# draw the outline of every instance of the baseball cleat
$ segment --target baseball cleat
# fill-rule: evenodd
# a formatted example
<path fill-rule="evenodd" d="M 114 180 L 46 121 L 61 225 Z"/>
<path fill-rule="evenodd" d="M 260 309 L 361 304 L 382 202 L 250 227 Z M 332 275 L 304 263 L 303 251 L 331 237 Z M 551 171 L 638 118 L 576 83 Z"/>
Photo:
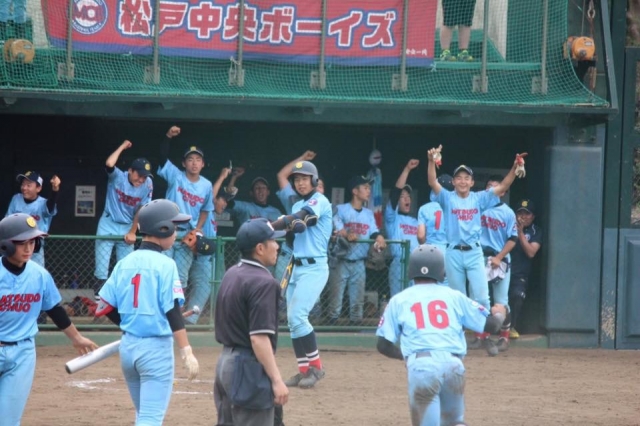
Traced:
<path fill-rule="evenodd" d="M 500 337 L 497 343 L 497 347 L 499 352 L 504 352 L 508 350 L 509 348 L 509 341 L 507 338 L 503 337 Z"/>
<path fill-rule="evenodd" d="M 483 340 L 482 341 L 482 347 L 486 350 L 488 355 L 493 357 L 494 356 L 498 355 L 499 351 L 499 350 L 495 343 L 491 338 L 488 337 Z"/>
<path fill-rule="evenodd" d="M 509 334 L 509 338 L 512 339 L 517 339 L 521 336 L 520 335 L 515 329 L 511 329 Z"/>
<path fill-rule="evenodd" d="M 469 350 L 479 349 L 482 348 L 482 340 L 476 336 L 467 344 Z"/>
<path fill-rule="evenodd" d="M 308 372 L 306 373 L 298 373 L 288 379 L 284 382 L 287 387 L 297 387 L 302 379 L 306 377 L 309 373 Z"/>
<path fill-rule="evenodd" d="M 320 379 L 324 378 L 325 374 L 324 368 L 320 370 L 310 366 L 307 375 L 300 380 L 298 385 L 300 388 L 307 389 L 313 387 Z"/>

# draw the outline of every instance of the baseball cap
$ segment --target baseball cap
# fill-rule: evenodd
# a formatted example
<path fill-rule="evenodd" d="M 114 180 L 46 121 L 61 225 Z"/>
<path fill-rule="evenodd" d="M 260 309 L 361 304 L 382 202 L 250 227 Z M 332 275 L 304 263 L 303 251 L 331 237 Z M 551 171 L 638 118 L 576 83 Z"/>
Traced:
<path fill-rule="evenodd" d="M 355 176 L 350 179 L 348 185 L 347 189 L 349 193 L 355 188 L 360 185 L 366 184 L 370 184 L 374 181 L 367 176 L 363 176 L 359 175 L 361 176 Z"/>
<path fill-rule="evenodd" d="M 528 212 L 532 214 L 535 214 L 535 205 L 531 200 L 527 199 L 522 199 L 518 204 L 516 210 L 516 212 L 523 210 Z"/>
<path fill-rule="evenodd" d="M 136 158 L 131 164 L 130 168 L 138 173 L 139 176 L 145 177 L 149 176 L 154 177 L 151 173 L 151 164 L 147 159 L 143 158 Z"/>
<path fill-rule="evenodd" d="M 202 157 L 204 158 L 204 154 L 202 149 L 200 147 L 193 145 L 191 146 L 190 146 L 183 156 L 183 158 L 185 158 L 191 154 L 194 153 L 198 154 Z"/>
<path fill-rule="evenodd" d="M 263 182 L 269 189 L 270 187 L 269 182 L 265 179 L 267 178 L 261 177 L 259 176 L 252 180 L 250 188 L 253 190 L 254 187 L 256 183 L 261 182 Z"/>
<path fill-rule="evenodd" d="M 239 250 L 248 250 L 253 248 L 258 244 L 264 241 L 284 237 L 287 231 L 276 231 L 266 218 L 256 218 L 245 222 L 240 227 L 236 236 L 236 244 Z"/>
<path fill-rule="evenodd" d="M 17 175 L 16 180 L 20 182 L 24 179 L 27 179 L 31 181 L 35 182 L 40 186 L 42 186 L 43 180 L 39 173 L 38 173 L 34 171 L 28 171 L 23 174 L 21 174 Z"/>
<path fill-rule="evenodd" d="M 467 173 L 471 176 L 473 177 L 473 172 L 471 168 L 463 164 L 454 169 L 453 176 L 454 178 L 459 172 L 463 171 Z"/>
<path fill-rule="evenodd" d="M 405 184 L 402 188 L 402 190 L 406 190 L 410 195 L 412 192 L 412 188 L 409 184 Z"/>
<path fill-rule="evenodd" d="M 453 180 L 452 176 L 451 176 L 447 174 L 443 174 L 437 178 L 438 183 L 446 190 L 451 191 L 455 190 L 452 181 Z"/>

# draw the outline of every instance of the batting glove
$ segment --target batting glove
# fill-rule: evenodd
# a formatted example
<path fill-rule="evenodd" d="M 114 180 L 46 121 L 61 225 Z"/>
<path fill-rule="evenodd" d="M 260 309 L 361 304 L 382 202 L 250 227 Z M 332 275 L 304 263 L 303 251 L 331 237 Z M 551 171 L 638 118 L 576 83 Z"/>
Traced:
<path fill-rule="evenodd" d="M 191 346 L 187 346 L 180 349 L 180 354 L 184 364 L 185 369 L 188 371 L 188 380 L 194 380 L 197 376 L 199 372 L 199 365 L 197 360 L 193 354 Z"/>
<path fill-rule="evenodd" d="M 304 220 L 305 223 L 307 227 L 314 226 L 316 225 L 318 220 L 318 216 L 316 215 L 307 215 Z"/>
<path fill-rule="evenodd" d="M 304 232 L 307 229 L 307 225 L 303 221 L 299 219 L 296 219 L 291 222 L 290 227 L 289 229 L 295 234 Z"/>

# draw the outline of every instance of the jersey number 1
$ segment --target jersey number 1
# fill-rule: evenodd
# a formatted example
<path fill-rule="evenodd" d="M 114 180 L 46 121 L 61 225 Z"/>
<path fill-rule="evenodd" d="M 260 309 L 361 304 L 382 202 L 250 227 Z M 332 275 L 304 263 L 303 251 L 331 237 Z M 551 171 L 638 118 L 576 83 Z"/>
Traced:
<path fill-rule="evenodd" d="M 440 300 L 431 301 L 427 306 L 427 311 L 430 324 L 435 328 L 440 329 L 446 329 L 449 325 L 449 318 L 446 310 L 447 306 L 445 302 Z M 411 306 L 411 310 L 414 314 L 416 318 L 416 325 L 417 329 L 425 329 L 425 321 L 422 304 L 418 302 Z"/>
<path fill-rule="evenodd" d="M 134 292 L 133 307 L 136 308 L 138 307 L 138 296 L 140 280 L 141 279 L 140 274 L 137 274 L 132 278 L 131 283 L 134 287 Z"/>

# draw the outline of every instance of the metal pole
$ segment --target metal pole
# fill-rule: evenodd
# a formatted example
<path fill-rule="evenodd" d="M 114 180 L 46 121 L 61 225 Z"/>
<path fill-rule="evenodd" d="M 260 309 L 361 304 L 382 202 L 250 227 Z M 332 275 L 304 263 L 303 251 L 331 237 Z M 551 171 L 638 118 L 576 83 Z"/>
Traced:
<path fill-rule="evenodd" d="M 407 82 L 406 69 L 406 58 L 408 26 L 409 4 L 409 0 L 404 0 L 403 5 L 403 38 L 402 42 L 401 63 L 401 72 L 400 79 L 401 77 L 400 91 L 407 91 L 408 86 Z"/>
<path fill-rule="evenodd" d="M 66 55 L 66 59 L 65 64 L 58 64 L 58 76 L 63 77 L 68 80 L 72 80 L 74 76 L 72 59 L 73 45 L 72 47 L 73 29 L 73 24 L 74 0 L 68 0 L 68 6 L 67 13 L 68 17 L 67 26 Z"/>
<path fill-rule="evenodd" d="M 321 90 L 326 88 L 325 60 L 326 33 L 327 13 L 327 0 L 322 0 L 321 35 L 320 57 L 318 86 Z"/>
<path fill-rule="evenodd" d="M 243 79 L 243 49 L 244 45 L 245 13 L 245 0 L 240 0 L 239 28 L 238 51 L 238 57 L 237 66 L 238 70 L 237 79 L 237 86 L 242 87 L 244 82 Z"/>
<path fill-rule="evenodd" d="M 156 0 L 155 4 L 154 15 L 154 28 L 153 51 L 153 82 L 158 85 L 160 81 L 159 68 L 159 51 L 160 15 L 160 0 Z"/>
<path fill-rule="evenodd" d="M 489 9 L 490 0 L 485 0 L 484 6 L 483 29 L 482 53 L 481 70 L 481 93 L 488 93 L 487 61 L 488 32 L 489 26 Z"/>
<path fill-rule="evenodd" d="M 541 64 L 541 82 L 540 91 L 543 95 L 547 93 L 547 80 L 546 73 L 547 51 L 548 29 L 548 0 L 544 0 L 543 5 L 543 36 L 542 41 Z"/>

